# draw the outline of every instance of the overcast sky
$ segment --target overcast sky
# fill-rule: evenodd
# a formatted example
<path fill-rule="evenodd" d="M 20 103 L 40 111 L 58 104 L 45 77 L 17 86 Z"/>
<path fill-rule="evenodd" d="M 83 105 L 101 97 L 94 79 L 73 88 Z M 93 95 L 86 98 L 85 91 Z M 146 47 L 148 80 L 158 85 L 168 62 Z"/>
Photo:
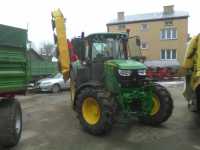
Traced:
<path fill-rule="evenodd" d="M 51 11 L 56 8 L 60 8 L 64 15 L 67 20 L 66 24 L 67 28 L 67 34 L 70 39 L 75 36 L 79 36 L 82 31 L 83 31 L 87 34 L 95 32 L 106 32 L 106 24 L 111 20 L 116 19 L 118 11 L 124 11 L 126 15 L 130 15 L 143 13 L 156 12 L 161 12 L 163 9 L 163 5 L 175 5 L 175 10 L 181 10 L 186 11 L 190 14 L 189 21 L 189 33 L 192 35 L 196 34 L 200 32 L 200 21 L 199 17 L 200 13 L 199 5 L 197 0 L 138 0 L 75 0 L 1 0 L 0 11 L 0 24 L 5 24 L 18 27 L 27 28 L 27 25 L 29 30 L 28 35 L 29 35 L 29 39 L 38 45 L 43 41 L 47 41 L 52 42 L 53 40 L 52 36 L 51 21 Z"/>

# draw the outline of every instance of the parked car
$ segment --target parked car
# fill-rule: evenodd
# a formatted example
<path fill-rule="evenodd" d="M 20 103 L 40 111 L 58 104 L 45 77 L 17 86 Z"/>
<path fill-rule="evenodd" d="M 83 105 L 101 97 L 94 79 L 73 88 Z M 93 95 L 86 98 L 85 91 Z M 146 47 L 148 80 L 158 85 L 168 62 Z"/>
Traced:
<path fill-rule="evenodd" d="M 49 92 L 56 93 L 62 90 L 65 90 L 69 88 L 70 86 L 70 80 L 66 81 L 64 81 L 63 76 L 63 75 L 59 73 L 55 75 L 55 76 L 42 79 L 36 82 L 36 89 L 40 89 L 38 90 L 45 92 Z"/>

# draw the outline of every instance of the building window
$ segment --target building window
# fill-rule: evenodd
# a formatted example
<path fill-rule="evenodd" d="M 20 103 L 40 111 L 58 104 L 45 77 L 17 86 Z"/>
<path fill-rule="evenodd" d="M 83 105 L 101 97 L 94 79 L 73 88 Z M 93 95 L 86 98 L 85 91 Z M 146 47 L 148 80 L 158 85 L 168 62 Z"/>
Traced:
<path fill-rule="evenodd" d="M 172 20 L 168 20 L 166 21 L 165 22 L 165 26 L 172 26 L 173 25 L 173 21 Z"/>
<path fill-rule="evenodd" d="M 148 49 L 148 43 L 143 41 L 141 43 L 141 49 Z"/>
<path fill-rule="evenodd" d="M 175 28 L 163 28 L 165 29 L 161 29 L 160 34 L 160 39 L 163 40 L 172 40 L 177 39 L 177 29 Z"/>
<path fill-rule="evenodd" d="M 165 58 L 165 50 L 163 48 L 161 51 L 161 60 L 164 60 Z"/>
<path fill-rule="evenodd" d="M 176 59 L 176 50 L 174 48 L 172 51 L 172 59 Z"/>
<path fill-rule="evenodd" d="M 171 39 L 171 29 L 169 28 L 166 29 L 167 38 L 165 39 Z"/>
<path fill-rule="evenodd" d="M 169 49 L 166 50 L 167 54 L 167 58 L 165 59 L 171 59 L 171 50 Z"/>
<path fill-rule="evenodd" d="M 141 31 L 147 31 L 148 29 L 148 24 L 141 24 Z"/>
<path fill-rule="evenodd" d="M 119 24 L 118 27 L 119 30 L 121 30 L 125 29 L 125 24 Z"/>
<path fill-rule="evenodd" d="M 172 39 L 177 39 L 177 32 L 176 28 L 172 28 Z"/>
<path fill-rule="evenodd" d="M 163 60 L 175 60 L 176 58 L 176 49 L 161 49 L 160 59 Z"/>
<path fill-rule="evenodd" d="M 161 39 L 165 39 L 165 30 L 161 30 Z"/>

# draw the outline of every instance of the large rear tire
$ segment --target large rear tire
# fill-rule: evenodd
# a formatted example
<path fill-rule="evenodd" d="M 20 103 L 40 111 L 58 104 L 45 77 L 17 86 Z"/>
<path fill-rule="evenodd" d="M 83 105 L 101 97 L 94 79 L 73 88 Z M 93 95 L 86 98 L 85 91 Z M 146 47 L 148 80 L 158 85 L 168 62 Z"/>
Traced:
<path fill-rule="evenodd" d="M 108 132 L 112 129 L 114 113 L 114 108 L 113 101 L 106 96 L 107 95 L 105 91 L 100 89 L 90 88 L 85 88 L 83 89 L 82 89 L 78 95 L 78 96 L 76 104 L 76 109 L 78 113 L 78 117 L 83 128 L 85 130 L 90 133 L 94 135 L 101 135 Z"/>
<path fill-rule="evenodd" d="M 4 147 L 12 147 L 16 145 L 18 143 L 21 136 L 22 128 L 22 113 L 20 103 L 16 100 L 12 99 L 14 100 L 4 100 L 0 102 L 0 145 Z"/>
<path fill-rule="evenodd" d="M 153 107 L 151 113 L 149 115 L 140 117 L 141 122 L 145 124 L 150 125 L 156 126 L 161 124 L 169 119 L 169 118 L 172 114 L 173 110 L 173 101 L 170 94 L 167 90 L 167 89 L 162 86 L 158 84 L 155 84 L 155 87 L 153 99 Z"/>

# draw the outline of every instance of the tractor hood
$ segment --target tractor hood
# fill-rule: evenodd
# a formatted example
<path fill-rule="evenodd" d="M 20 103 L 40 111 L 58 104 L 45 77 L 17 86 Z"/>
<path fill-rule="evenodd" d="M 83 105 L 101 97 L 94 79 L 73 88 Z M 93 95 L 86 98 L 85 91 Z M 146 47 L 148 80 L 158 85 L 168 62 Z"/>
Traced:
<path fill-rule="evenodd" d="M 109 60 L 105 62 L 105 64 L 112 65 L 116 66 L 118 69 L 128 69 L 132 70 L 139 69 L 146 69 L 146 66 L 144 64 L 134 60 Z"/>

